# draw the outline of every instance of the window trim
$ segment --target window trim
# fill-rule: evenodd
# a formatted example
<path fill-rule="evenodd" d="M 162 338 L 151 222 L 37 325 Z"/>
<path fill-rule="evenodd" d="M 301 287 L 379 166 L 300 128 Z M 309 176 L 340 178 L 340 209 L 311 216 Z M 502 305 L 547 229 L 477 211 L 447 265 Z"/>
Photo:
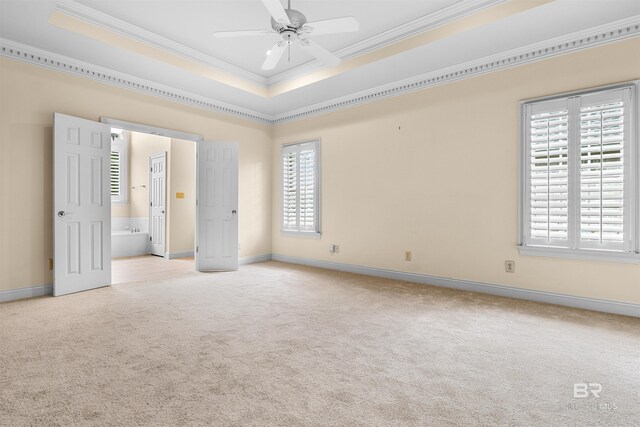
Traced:
<path fill-rule="evenodd" d="M 122 134 L 122 142 L 118 141 L 112 139 L 110 145 L 110 153 L 114 147 L 118 147 L 118 151 L 120 151 L 120 195 L 117 196 L 111 195 L 111 204 L 128 204 L 128 140 L 127 132 L 123 131 Z"/>
<path fill-rule="evenodd" d="M 531 256 L 556 257 L 560 258 L 628 263 L 640 263 L 640 94 L 640 80 L 635 80 L 608 85 L 595 87 L 541 97 L 528 99 L 520 101 L 520 105 L 519 174 L 518 233 L 518 248 L 520 255 Z M 529 199 L 528 178 L 528 166 L 527 135 L 528 129 L 527 106 L 534 103 L 565 99 L 629 87 L 632 91 L 632 98 L 630 115 L 631 119 L 629 134 L 629 158 L 632 165 L 629 193 L 634 201 L 629 222 L 631 228 L 632 250 L 627 252 L 620 251 L 582 248 L 570 248 L 525 244 L 526 238 L 527 215 Z"/>
<path fill-rule="evenodd" d="M 322 180 L 321 142 L 321 138 L 314 138 L 312 139 L 304 140 L 291 143 L 282 144 L 280 152 L 280 157 L 279 161 L 280 167 L 280 176 L 279 185 L 281 190 L 280 205 L 280 224 L 281 234 L 285 236 L 315 238 L 319 239 L 322 233 L 321 224 L 321 200 L 322 188 L 321 184 Z M 316 208 L 315 213 L 315 231 L 285 229 L 284 224 L 284 201 L 283 180 L 284 178 L 282 166 L 284 150 L 289 147 L 302 145 L 314 142 L 316 155 L 316 169 L 315 173 L 316 185 L 315 204 Z"/>

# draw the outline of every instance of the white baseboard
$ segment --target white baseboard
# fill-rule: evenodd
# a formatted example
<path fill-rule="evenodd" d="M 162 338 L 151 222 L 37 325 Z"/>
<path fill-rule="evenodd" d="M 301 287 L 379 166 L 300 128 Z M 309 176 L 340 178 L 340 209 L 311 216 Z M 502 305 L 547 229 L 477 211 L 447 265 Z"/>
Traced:
<path fill-rule="evenodd" d="M 477 282 L 389 270 L 324 261 L 306 259 L 276 254 L 272 254 L 272 260 L 340 271 L 430 285 L 488 294 L 511 298 L 527 300 L 603 312 L 631 316 L 640 317 L 640 304 L 636 304 L 553 293 Z"/>
<path fill-rule="evenodd" d="M 53 288 L 51 284 L 47 284 L 43 285 L 24 288 L 16 289 L 12 290 L 0 291 L 0 303 L 5 302 L 13 301 L 22 299 L 43 296 L 52 295 Z"/>
<path fill-rule="evenodd" d="M 165 253 L 165 259 L 172 259 L 187 258 L 194 257 L 194 251 L 190 251 L 192 252 L 183 252 L 169 253 Z"/>
<path fill-rule="evenodd" d="M 264 255 L 259 255 L 253 256 L 243 257 L 239 259 L 239 264 L 242 265 L 269 261 L 273 258 L 271 254 L 262 254 Z"/>

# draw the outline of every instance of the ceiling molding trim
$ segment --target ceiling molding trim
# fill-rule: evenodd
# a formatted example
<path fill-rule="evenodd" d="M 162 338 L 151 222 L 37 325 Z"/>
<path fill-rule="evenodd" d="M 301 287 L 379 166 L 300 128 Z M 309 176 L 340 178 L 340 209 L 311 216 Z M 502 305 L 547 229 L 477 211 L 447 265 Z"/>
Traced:
<path fill-rule="evenodd" d="M 258 112 L 177 89 L 147 80 L 59 55 L 29 46 L 0 38 L 0 56 L 7 57 L 63 72 L 88 78 L 119 87 L 137 91 L 194 107 L 216 112 L 235 116 L 262 124 L 272 124 L 272 117 Z"/>
<path fill-rule="evenodd" d="M 640 14 L 628 18 L 568 35 L 533 44 L 476 60 L 438 70 L 367 90 L 277 115 L 271 118 L 274 125 L 298 120 L 364 104 L 381 99 L 393 97 L 444 84 L 473 77 L 492 72 L 586 49 L 628 38 L 640 36 Z"/>
<path fill-rule="evenodd" d="M 118 87 L 132 90 L 201 109 L 234 116 L 254 122 L 275 125 L 303 119 L 367 103 L 381 99 L 392 97 L 512 67 L 582 50 L 625 39 L 640 36 L 640 15 L 635 15 L 629 18 L 575 33 L 432 72 L 298 109 L 273 116 L 212 99 L 112 70 L 87 63 L 9 40 L 0 38 L 0 55 L 47 68 L 88 78 Z"/>
<path fill-rule="evenodd" d="M 337 51 L 333 53 L 345 61 L 375 50 L 395 43 L 418 34 L 480 11 L 506 1 L 507 0 L 472 0 L 465 2 L 459 2 L 389 30 L 381 33 Z M 324 67 L 320 61 L 314 60 L 266 79 L 267 85 L 271 86 L 303 76 Z"/>
<path fill-rule="evenodd" d="M 217 69 L 222 70 L 267 88 L 267 79 L 259 75 L 191 48 L 119 19 L 72 0 L 60 0 L 56 5 L 56 11 L 75 17 L 125 36 L 139 42 L 145 43 L 165 52 L 183 57 Z"/>

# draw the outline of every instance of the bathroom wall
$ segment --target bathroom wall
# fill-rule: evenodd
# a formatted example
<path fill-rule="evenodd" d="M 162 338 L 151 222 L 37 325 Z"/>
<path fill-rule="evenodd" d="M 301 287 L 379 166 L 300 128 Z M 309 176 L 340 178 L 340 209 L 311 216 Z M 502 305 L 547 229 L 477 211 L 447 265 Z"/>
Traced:
<path fill-rule="evenodd" d="M 170 155 L 169 174 L 167 192 L 168 209 L 169 213 L 167 224 L 168 245 L 166 251 L 173 256 L 194 252 L 195 232 L 195 205 L 196 175 L 195 171 L 196 147 L 196 142 L 177 139 L 170 139 Z"/>

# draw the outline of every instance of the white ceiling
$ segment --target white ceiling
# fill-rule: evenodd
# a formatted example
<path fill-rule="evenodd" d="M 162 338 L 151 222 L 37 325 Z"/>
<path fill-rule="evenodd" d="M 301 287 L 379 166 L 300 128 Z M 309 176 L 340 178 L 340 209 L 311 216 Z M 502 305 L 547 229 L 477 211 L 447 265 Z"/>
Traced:
<path fill-rule="evenodd" d="M 323 69 L 322 65 L 294 47 L 291 63 L 285 60 L 271 73 L 260 70 L 266 52 L 279 38 L 271 35 L 246 38 L 217 39 L 210 36 L 213 31 L 269 28 L 269 14 L 259 0 L 110 0 L 63 0 L 0 0 L 0 36 L 3 40 L 17 43 L 155 83 L 217 102 L 225 103 L 271 117 L 408 79 L 446 69 L 621 20 L 640 17 L 640 0 L 571 0 L 541 1 L 539 6 L 490 21 L 476 28 L 458 29 L 446 37 L 424 43 L 409 50 L 383 55 L 373 60 L 339 71 L 312 83 L 271 96 L 263 96 L 162 59 L 149 57 L 118 45 L 83 35 L 48 23 L 56 7 L 93 23 L 206 65 L 212 70 L 220 70 L 265 89 L 293 81 Z M 360 23 L 360 32 L 338 35 L 316 36 L 315 40 L 347 61 L 422 31 L 430 31 L 448 20 L 479 13 L 506 2 L 499 0 L 435 0 L 325 1 L 292 0 L 292 8 L 302 11 L 310 21 L 353 15 Z"/>

